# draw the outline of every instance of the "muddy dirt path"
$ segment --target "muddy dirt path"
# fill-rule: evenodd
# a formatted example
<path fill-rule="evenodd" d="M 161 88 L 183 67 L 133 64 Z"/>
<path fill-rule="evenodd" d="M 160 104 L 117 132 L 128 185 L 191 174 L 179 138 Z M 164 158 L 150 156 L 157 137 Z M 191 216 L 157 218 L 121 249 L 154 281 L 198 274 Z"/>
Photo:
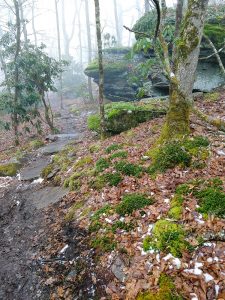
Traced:
<path fill-rule="evenodd" d="M 32 300 L 39 299 L 48 300 L 50 296 L 48 288 L 42 286 L 43 279 L 36 262 L 34 259 L 38 251 L 47 246 L 48 228 L 46 222 L 46 209 L 50 203 L 59 201 L 66 193 L 66 191 L 58 190 L 51 187 L 42 187 L 39 180 L 36 180 L 42 166 L 46 164 L 52 152 L 45 153 L 38 151 L 29 159 L 28 164 L 23 172 L 23 176 L 27 176 L 26 181 L 21 181 L 15 178 L 0 178 L 0 300 Z M 66 110 L 58 120 L 63 134 L 76 134 L 75 139 L 84 138 L 86 129 L 85 122 L 86 118 L 89 113 L 82 113 L 80 117 L 75 117 Z M 71 140 L 67 139 L 59 144 L 50 144 L 50 149 L 66 145 Z M 78 239 L 81 234 L 74 234 Z"/>

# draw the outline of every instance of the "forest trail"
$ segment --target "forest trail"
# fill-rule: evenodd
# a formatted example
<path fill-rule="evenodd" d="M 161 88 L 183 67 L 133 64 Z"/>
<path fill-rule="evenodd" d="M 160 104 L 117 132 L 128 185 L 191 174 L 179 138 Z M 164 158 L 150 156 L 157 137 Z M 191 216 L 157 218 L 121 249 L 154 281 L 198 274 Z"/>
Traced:
<path fill-rule="evenodd" d="M 40 241 L 38 237 L 40 233 L 47 232 L 45 219 L 46 215 L 44 208 L 48 208 L 49 204 L 55 203 L 68 193 L 68 190 L 43 184 L 40 176 L 41 170 L 51 161 L 51 155 L 59 151 L 69 143 L 82 139 L 84 134 L 86 117 L 88 113 L 84 111 L 78 118 L 71 114 L 68 108 L 62 112 L 58 122 L 61 128 L 61 133 L 56 136 L 47 137 L 53 142 L 29 155 L 27 159 L 27 165 L 22 169 L 18 178 L 0 178 L 0 280 L 1 284 L 0 291 L 0 299 L 3 300 L 20 300 L 49 299 L 48 289 L 43 290 L 40 285 L 41 279 L 37 271 L 37 265 L 34 259 L 38 251 L 47 242 L 47 235 Z"/>

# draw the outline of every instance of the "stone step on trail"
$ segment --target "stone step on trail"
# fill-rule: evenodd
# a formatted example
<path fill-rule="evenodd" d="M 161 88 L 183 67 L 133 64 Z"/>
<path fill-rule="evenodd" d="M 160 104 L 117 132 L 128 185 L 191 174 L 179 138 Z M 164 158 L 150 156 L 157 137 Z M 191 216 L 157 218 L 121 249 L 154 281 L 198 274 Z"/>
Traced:
<path fill-rule="evenodd" d="M 30 162 L 27 166 L 22 169 L 21 169 L 19 178 L 20 178 L 21 181 L 32 181 L 39 178 L 41 175 L 42 170 L 50 163 L 51 159 L 50 157 L 45 156 L 43 157 L 37 157 L 37 159 Z"/>
<path fill-rule="evenodd" d="M 61 187 L 56 187 L 48 186 L 46 187 L 42 187 L 39 189 L 34 191 L 34 193 L 29 193 L 27 196 L 27 200 L 32 202 L 33 205 L 38 209 L 42 209 L 47 207 L 51 204 L 57 203 L 59 201 L 70 192 L 69 191 L 68 189 L 64 189 Z"/>

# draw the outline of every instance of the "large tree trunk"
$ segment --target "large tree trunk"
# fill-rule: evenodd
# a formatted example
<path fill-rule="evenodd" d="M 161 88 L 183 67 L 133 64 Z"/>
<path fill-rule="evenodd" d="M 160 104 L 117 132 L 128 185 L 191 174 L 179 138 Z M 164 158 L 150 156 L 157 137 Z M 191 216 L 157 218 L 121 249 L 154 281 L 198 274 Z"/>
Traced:
<path fill-rule="evenodd" d="M 88 0 L 85 0 L 85 8 L 86 22 L 87 34 L 88 52 L 88 63 L 90 64 L 92 60 L 92 48 L 91 37 L 90 22 L 89 11 Z M 88 85 L 89 97 L 90 101 L 94 101 L 92 89 L 92 82 L 91 77 L 88 77 Z"/>
<path fill-rule="evenodd" d="M 59 21 L 58 4 L 58 0 L 55 0 L 55 7 L 56 19 L 57 31 L 57 35 L 58 51 L 58 55 L 60 62 L 62 58 L 61 51 L 61 47 L 60 30 Z M 63 86 L 62 81 L 62 73 L 60 73 L 60 80 L 59 78 L 60 84 L 60 89 L 59 93 L 60 99 L 60 104 L 62 110 L 63 108 L 63 99 L 62 90 Z"/>
<path fill-rule="evenodd" d="M 99 72 L 99 101 L 100 115 L 101 123 L 100 127 L 101 131 L 101 137 L 102 139 L 105 138 L 105 122 L 104 103 L 104 97 L 103 93 L 104 85 L 104 79 L 103 62 L 102 45 L 101 28 L 100 17 L 100 13 L 99 0 L 94 0 L 95 2 L 95 6 L 96 26 L 96 31 L 98 50 Z"/>
<path fill-rule="evenodd" d="M 170 102 L 165 125 L 161 135 L 162 140 L 187 135 L 190 130 L 189 121 L 190 115 L 190 111 L 192 104 L 192 93 L 196 69 L 197 67 L 200 49 L 200 44 L 202 39 L 205 17 L 208 4 L 208 0 L 201 0 L 197 1 L 189 0 L 188 7 L 182 23 L 182 28 L 177 42 L 175 59 L 174 60 L 174 73 L 168 74 L 170 78 Z"/>
<path fill-rule="evenodd" d="M 17 0 L 13 0 L 14 4 L 15 11 L 16 17 L 16 50 L 14 59 L 15 69 L 14 83 L 15 85 L 14 101 L 13 105 L 14 107 L 12 117 L 12 122 L 14 131 L 15 139 L 15 144 L 18 145 L 19 143 L 18 122 L 19 124 L 18 117 L 18 112 L 17 114 L 18 106 L 20 89 L 19 88 L 19 72 L 18 61 L 21 48 L 21 24 L 20 15 L 19 4 Z"/>

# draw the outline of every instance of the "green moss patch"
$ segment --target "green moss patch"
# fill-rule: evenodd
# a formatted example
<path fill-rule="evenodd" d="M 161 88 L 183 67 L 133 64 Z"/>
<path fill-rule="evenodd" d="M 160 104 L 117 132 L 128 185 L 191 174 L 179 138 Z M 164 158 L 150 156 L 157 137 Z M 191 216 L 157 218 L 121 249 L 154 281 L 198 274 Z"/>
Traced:
<path fill-rule="evenodd" d="M 16 176 L 17 173 L 20 167 L 20 164 L 16 163 L 8 163 L 10 164 L 6 164 L 0 165 L 0 176 L 5 177 L 9 176 L 11 177 Z"/>
<path fill-rule="evenodd" d="M 117 102 L 116 102 L 114 103 L 106 104 L 105 107 L 106 130 L 109 135 L 117 134 L 135 127 L 139 124 L 158 117 L 166 114 L 166 108 L 162 108 L 161 106 L 142 103 Z M 100 131 L 100 119 L 99 115 L 93 115 L 88 118 L 88 129 L 98 132 Z"/>
<path fill-rule="evenodd" d="M 89 227 L 89 231 L 92 232 L 96 232 L 101 228 L 103 227 L 103 222 L 100 222 L 100 220 L 103 215 L 106 216 L 110 214 L 113 210 L 111 206 L 107 204 L 95 212 L 91 217 L 91 223 Z"/>
<path fill-rule="evenodd" d="M 80 178 L 84 175 L 81 173 L 77 172 L 73 174 L 68 178 L 64 181 L 64 186 L 65 188 L 69 188 L 71 190 L 69 191 L 74 191 L 79 189 L 81 185 L 81 181 Z"/>
<path fill-rule="evenodd" d="M 133 229 L 134 229 L 134 224 L 132 222 L 128 223 L 124 222 L 119 220 L 120 221 L 116 221 L 112 226 L 111 229 L 113 233 L 117 233 L 116 232 L 118 229 L 127 231 L 127 232 Z"/>
<path fill-rule="evenodd" d="M 72 221 L 77 210 L 82 208 L 84 204 L 81 200 L 80 202 L 75 203 L 69 210 L 65 217 L 65 221 L 68 222 Z"/>
<path fill-rule="evenodd" d="M 100 250 L 105 252 L 109 252 L 115 249 L 116 247 L 116 243 L 113 239 L 112 236 L 107 236 L 107 235 L 105 236 L 99 236 L 93 240 L 92 239 L 91 245 L 92 247 Z"/>
<path fill-rule="evenodd" d="M 75 170 L 79 168 L 83 168 L 85 165 L 88 165 L 92 163 L 92 158 L 91 156 L 87 156 L 85 157 L 84 157 L 78 160 L 75 164 L 73 168 Z"/>
<path fill-rule="evenodd" d="M 176 292 L 176 288 L 175 285 L 170 277 L 164 274 L 161 274 L 159 281 L 159 288 L 158 292 L 148 292 L 142 293 L 138 295 L 137 300 L 182 300 L 183 298 Z"/>
<path fill-rule="evenodd" d="M 130 163 L 126 161 L 121 161 L 115 164 L 115 166 L 116 170 L 121 172 L 125 175 L 137 177 L 139 177 L 143 171 L 143 168 L 140 166 Z"/>
<path fill-rule="evenodd" d="M 143 243 L 143 247 L 145 251 L 147 251 L 151 249 L 155 249 L 166 252 L 166 253 L 170 253 L 176 257 L 181 257 L 183 252 L 190 249 L 190 245 L 188 243 L 185 239 L 185 232 L 181 225 L 175 223 L 167 220 L 160 220 L 156 222 L 152 232 L 152 236 L 150 237 L 151 236 L 146 237 Z"/>
<path fill-rule="evenodd" d="M 128 152 L 126 151 L 120 151 L 113 153 L 110 157 L 109 156 L 110 160 L 112 160 L 116 158 L 121 158 L 126 159 L 128 156 Z"/>
<path fill-rule="evenodd" d="M 218 101 L 220 97 L 220 93 L 218 92 L 211 92 L 213 93 L 208 93 L 204 96 L 204 100 L 207 102 L 214 102 Z"/>
<path fill-rule="evenodd" d="M 223 190 L 223 182 L 218 178 L 213 178 L 209 180 L 196 180 L 189 183 L 178 186 L 175 192 L 181 195 L 186 195 L 191 194 L 197 199 L 200 206 L 198 211 L 204 214 L 209 214 L 214 215 L 218 217 L 225 217 L 225 194 Z"/>
<path fill-rule="evenodd" d="M 209 150 L 204 148 L 209 147 L 209 142 L 206 138 L 199 136 L 188 139 L 176 140 L 165 143 L 152 150 L 147 153 L 152 159 L 152 164 L 149 168 L 149 173 L 152 174 L 158 171 L 160 172 L 164 172 L 168 169 L 176 167 L 174 166 L 188 167 L 192 164 L 199 167 L 199 164 L 204 162 L 209 156 Z M 198 165 L 195 164 L 198 163 Z"/>
<path fill-rule="evenodd" d="M 182 215 L 182 211 L 183 209 L 182 205 L 184 201 L 184 198 L 180 195 L 175 195 L 171 202 L 170 211 L 169 209 L 168 215 L 171 219 L 172 218 L 176 220 L 178 220 L 180 219 Z"/>
<path fill-rule="evenodd" d="M 37 149 L 43 146 L 44 146 L 44 142 L 41 140 L 32 140 L 29 144 L 28 148 L 33 149 Z"/>
<path fill-rule="evenodd" d="M 54 169 L 54 165 L 52 164 L 50 164 L 44 168 L 41 172 L 41 177 L 45 179 L 47 179 L 48 176 L 52 173 Z"/>
<path fill-rule="evenodd" d="M 96 163 L 96 170 L 97 172 L 101 172 L 108 168 L 110 166 L 110 162 L 106 159 L 104 158 L 100 158 Z"/>
<path fill-rule="evenodd" d="M 119 215 L 124 216 L 127 214 L 129 215 L 133 213 L 134 211 L 139 210 L 148 206 L 152 204 L 153 204 L 154 200 L 151 198 L 147 198 L 145 195 L 141 194 L 131 194 L 123 196 L 121 203 L 116 207 L 116 211 Z"/>
<path fill-rule="evenodd" d="M 124 147 L 120 144 L 114 144 L 110 145 L 110 146 L 106 148 L 105 152 L 108 154 L 117 150 L 119 150 L 123 148 Z"/>

